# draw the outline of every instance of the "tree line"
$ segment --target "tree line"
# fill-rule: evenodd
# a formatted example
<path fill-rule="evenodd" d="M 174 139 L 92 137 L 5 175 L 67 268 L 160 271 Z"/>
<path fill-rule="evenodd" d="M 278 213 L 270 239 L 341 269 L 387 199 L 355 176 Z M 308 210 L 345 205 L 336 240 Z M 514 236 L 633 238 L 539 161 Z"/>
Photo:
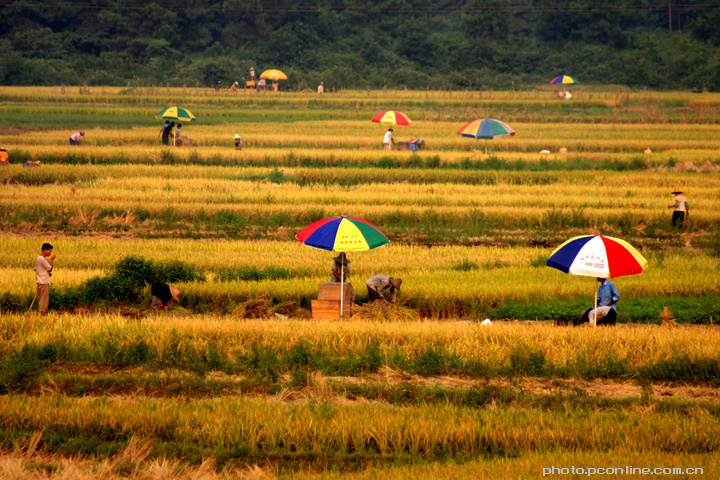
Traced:
<path fill-rule="evenodd" d="M 661 89 L 690 88 L 720 90 L 720 4 L 687 0 L 573 0 L 569 1 L 513 0 L 382 0 L 378 1 L 358 0 L 195 0 L 191 2 L 141 2 L 137 0 L 47 0 L 0 1 L 0 83 L 4 85 L 57 85 L 61 84 L 124 85 L 130 82 L 138 85 L 209 86 L 221 81 L 225 87 L 247 75 L 250 66 L 259 71 L 279 67 L 290 76 L 285 88 L 313 88 L 322 80 L 327 87 L 346 88 L 511 88 L 545 83 L 558 74 L 572 75 L 584 83 L 614 84 Z"/>

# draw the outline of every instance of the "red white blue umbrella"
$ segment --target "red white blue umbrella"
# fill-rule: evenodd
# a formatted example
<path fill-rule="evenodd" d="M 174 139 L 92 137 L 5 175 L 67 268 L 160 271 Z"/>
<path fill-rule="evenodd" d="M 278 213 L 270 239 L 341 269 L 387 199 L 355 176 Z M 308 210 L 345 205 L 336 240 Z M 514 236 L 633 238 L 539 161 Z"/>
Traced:
<path fill-rule="evenodd" d="M 598 235 L 575 237 L 565 242 L 553 252 L 547 261 L 547 265 L 569 274 L 595 277 L 600 278 L 611 278 L 642 273 L 648 262 L 638 251 L 627 242 L 617 238 Z"/>
<path fill-rule="evenodd" d="M 547 260 L 547 265 L 569 274 L 602 278 L 613 278 L 623 276 L 639 274 L 646 268 L 648 261 L 633 247 L 627 242 L 617 238 L 598 235 L 588 236 L 578 236 L 567 241 L 555 250 Z M 597 309 L 597 292 L 595 298 L 595 309 Z"/>

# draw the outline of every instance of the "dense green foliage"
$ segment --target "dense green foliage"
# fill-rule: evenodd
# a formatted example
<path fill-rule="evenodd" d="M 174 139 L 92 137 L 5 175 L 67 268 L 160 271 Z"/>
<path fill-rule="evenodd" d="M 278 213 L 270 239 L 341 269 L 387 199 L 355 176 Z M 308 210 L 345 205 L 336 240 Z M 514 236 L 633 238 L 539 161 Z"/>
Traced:
<path fill-rule="evenodd" d="M 573 75 L 583 82 L 667 88 L 688 87 L 720 90 L 720 5 L 679 0 L 669 3 L 647 0 L 623 0 L 604 5 L 588 0 L 557 2 L 481 0 L 458 1 L 400 0 L 289 1 L 273 2 L 226 0 L 199 0 L 187 5 L 183 2 L 94 1 L 82 4 L 67 2 L 7 1 L 0 6 L 0 85 L 101 84 L 212 85 L 220 80 L 226 87 L 246 74 L 251 65 L 259 72 L 269 68 L 282 68 L 290 78 L 285 88 L 313 87 L 322 79 L 330 88 L 399 86 L 422 88 L 507 87 L 543 83 L 560 74 Z"/>
<path fill-rule="evenodd" d="M 129 256 L 117 262 L 112 273 L 105 276 L 92 278 L 79 286 L 76 291 L 66 293 L 68 303 L 76 302 L 93 303 L 100 301 L 123 302 L 133 302 L 137 300 L 141 289 L 147 284 L 151 284 L 155 282 L 171 282 L 204 281 L 204 275 L 191 266 L 181 262 L 165 263 L 148 261 L 141 257 Z"/>

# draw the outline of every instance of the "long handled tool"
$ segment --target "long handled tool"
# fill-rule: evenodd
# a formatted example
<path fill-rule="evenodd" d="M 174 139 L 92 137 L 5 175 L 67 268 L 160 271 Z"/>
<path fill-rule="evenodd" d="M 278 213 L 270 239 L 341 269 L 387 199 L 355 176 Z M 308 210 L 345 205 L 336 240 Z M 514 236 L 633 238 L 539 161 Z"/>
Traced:
<path fill-rule="evenodd" d="M 35 294 L 30 306 L 27 312 L 30 312 L 32 309 L 34 305 L 36 298 L 37 300 L 37 295 L 38 293 L 36 288 L 35 293 Z"/>

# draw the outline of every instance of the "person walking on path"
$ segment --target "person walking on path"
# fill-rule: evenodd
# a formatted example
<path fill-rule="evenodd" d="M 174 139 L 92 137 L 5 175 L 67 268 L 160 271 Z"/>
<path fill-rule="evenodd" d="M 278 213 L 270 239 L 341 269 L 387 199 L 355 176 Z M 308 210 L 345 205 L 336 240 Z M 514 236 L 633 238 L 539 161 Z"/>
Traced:
<path fill-rule="evenodd" d="M 70 141 L 70 145 L 79 145 L 79 144 L 81 137 L 84 137 L 84 133 L 85 132 L 81 131 L 71 135 L 69 141 Z"/>
<path fill-rule="evenodd" d="M 384 136 L 383 142 L 383 146 L 384 150 L 391 150 L 392 148 L 392 143 L 394 143 L 394 141 L 392 135 L 393 129 L 391 128 L 390 127 Z"/>
<path fill-rule="evenodd" d="M 402 283 L 402 279 L 389 277 L 384 275 L 375 275 L 367 280 L 366 284 L 371 302 L 381 299 L 386 302 L 388 301 L 382 292 L 389 291 L 390 293 L 390 302 L 394 305 L 396 304 L 397 296 L 397 291 L 399 291 Z"/>
<path fill-rule="evenodd" d="M 54 267 L 54 261 L 57 255 L 51 255 L 53 247 L 50 243 L 44 243 L 41 248 L 41 255 L 36 259 L 35 266 L 35 270 L 37 289 L 36 297 L 39 297 L 39 313 L 46 316 L 49 303 L 50 281 L 51 273 Z"/>
<path fill-rule="evenodd" d="M 685 216 L 689 217 L 689 207 L 688 203 L 686 199 L 682 194 L 683 192 L 677 189 L 670 194 L 675 195 L 674 200 L 674 204 L 667 207 L 674 210 L 672 218 L 672 226 L 682 229 L 683 227 Z"/>

